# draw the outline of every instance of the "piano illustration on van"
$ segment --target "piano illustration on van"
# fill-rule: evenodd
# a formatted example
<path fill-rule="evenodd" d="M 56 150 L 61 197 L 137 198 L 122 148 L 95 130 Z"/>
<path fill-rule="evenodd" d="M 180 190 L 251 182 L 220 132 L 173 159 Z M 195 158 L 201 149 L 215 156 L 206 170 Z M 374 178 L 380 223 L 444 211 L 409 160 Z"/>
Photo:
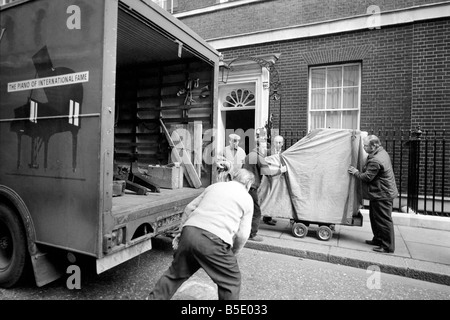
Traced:
<path fill-rule="evenodd" d="M 31 138 L 31 162 L 28 166 L 33 169 L 39 169 L 38 156 L 43 145 L 44 147 L 44 169 L 47 169 L 48 163 L 48 153 L 50 140 L 54 135 L 65 132 L 70 132 L 72 137 L 72 167 L 75 172 L 77 165 L 77 151 L 78 133 L 81 127 L 80 116 L 83 99 L 83 87 L 81 83 L 73 83 L 53 84 L 50 82 L 60 76 L 74 74 L 74 71 L 65 67 L 54 67 L 48 52 L 47 46 L 43 46 L 32 58 L 36 71 L 36 79 L 45 79 L 47 84 L 42 89 L 37 90 L 43 90 L 47 101 L 39 101 L 38 98 L 33 98 L 33 91 L 37 89 L 30 89 L 30 94 L 26 103 L 14 110 L 14 114 L 16 121 L 12 122 L 10 130 L 18 135 L 18 150 L 17 167 L 21 168 L 21 154 L 22 140 L 23 136 L 27 136 Z M 45 100 L 41 93 L 40 100 Z"/>

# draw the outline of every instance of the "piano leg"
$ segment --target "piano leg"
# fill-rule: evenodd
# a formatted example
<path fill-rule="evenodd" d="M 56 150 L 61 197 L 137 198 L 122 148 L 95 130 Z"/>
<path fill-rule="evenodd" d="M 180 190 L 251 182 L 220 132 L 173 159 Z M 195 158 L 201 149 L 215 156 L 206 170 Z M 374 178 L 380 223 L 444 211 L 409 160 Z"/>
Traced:
<path fill-rule="evenodd" d="M 48 162 L 48 149 L 49 141 L 49 137 L 45 137 L 47 138 L 44 138 L 44 170 L 48 169 L 47 168 Z"/>
<path fill-rule="evenodd" d="M 37 143 L 38 138 L 34 137 L 32 137 L 31 150 L 31 162 L 29 165 L 29 167 L 33 169 L 37 169 L 39 168 L 39 164 L 37 162 L 38 152 L 39 154 L 38 141 Z"/>
<path fill-rule="evenodd" d="M 18 141 L 17 158 L 17 169 L 20 169 L 21 167 L 21 154 L 22 138 L 23 134 L 19 134 L 17 135 Z"/>
<path fill-rule="evenodd" d="M 72 131 L 72 162 L 73 172 L 76 172 L 77 164 L 77 143 L 78 137 L 77 139 L 78 134 L 78 130 L 74 131 Z"/>

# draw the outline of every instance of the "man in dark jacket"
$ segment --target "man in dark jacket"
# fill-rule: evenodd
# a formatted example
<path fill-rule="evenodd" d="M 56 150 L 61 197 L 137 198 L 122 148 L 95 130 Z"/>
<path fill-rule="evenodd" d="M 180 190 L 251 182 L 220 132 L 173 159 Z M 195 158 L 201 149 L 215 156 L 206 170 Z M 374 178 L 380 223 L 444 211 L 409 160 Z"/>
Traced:
<path fill-rule="evenodd" d="M 392 217 L 393 199 L 397 197 L 398 193 L 393 170 L 390 158 L 388 154 L 382 146 L 378 137 L 374 135 L 369 135 L 363 139 L 364 149 L 368 154 L 367 160 L 362 172 L 360 172 L 351 165 L 347 171 L 363 182 L 364 194 L 370 202 L 369 213 L 372 231 L 374 235 L 373 240 L 366 240 L 367 244 L 379 246 L 372 249 L 377 252 L 392 253 L 395 251 L 395 237 Z"/>

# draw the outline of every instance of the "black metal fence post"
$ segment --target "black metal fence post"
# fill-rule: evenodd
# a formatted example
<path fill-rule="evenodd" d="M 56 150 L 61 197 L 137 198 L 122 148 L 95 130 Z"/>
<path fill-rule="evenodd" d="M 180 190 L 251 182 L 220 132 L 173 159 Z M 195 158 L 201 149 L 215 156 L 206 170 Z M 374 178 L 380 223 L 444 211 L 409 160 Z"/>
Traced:
<path fill-rule="evenodd" d="M 416 213 L 418 212 L 419 194 L 420 157 L 420 147 L 422 131 L 421 131 L 419 126 L 416 130 L 412 131 L 408 142 L 409 150 L 408 176 L 408 191 L 407 200 L 408 212 L 410 208 Z"/>
<path fill-rule="evenodd" d="M 441 180 L 442 178 L 441 185 L 441 215 L 444 216 L 445 198 L 445 184 L 446 178 L 445 180 L 446 172 L 445 170 L 446 166 L 446 149 L 445 130 L 444 128 L 442 135 L 442 171 Z"/>

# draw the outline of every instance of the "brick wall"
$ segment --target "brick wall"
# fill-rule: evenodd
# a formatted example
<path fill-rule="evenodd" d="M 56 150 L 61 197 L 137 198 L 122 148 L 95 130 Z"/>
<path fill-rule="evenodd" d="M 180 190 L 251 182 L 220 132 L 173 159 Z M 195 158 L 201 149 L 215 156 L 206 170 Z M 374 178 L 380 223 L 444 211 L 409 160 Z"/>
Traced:
<path fill-rule="evenodd" d="M 438 196 L 450 196 L 449 138 L 450 126 L 450 18 L 382 28 L 378 30 L 363 30 L 333 35 L 271 43 L 224 50 L 225 58 L 230 59 L 242 56 L 282 53 L 280 59 L 276 64 L 282 85 L 280 92 L 282 96 L 281 126 L 282 132 L 292 132 L 301 138 L 307 130 L 308 86 L 308 70 L 310 66 L 336 63 L 362 62 L 362 87 L 360 129 L 372 132 L 383 137 L 386 131 L 397 143 L 390 142 L 387 146 L 395 163 L 395 173 L 400 176 L 404 194 L 408 180 L 408 155 L 410 147 L 399 141 L 402 129 L 403 139 L 407 140 L 411 130 L 419 126 L 429 137 L 423 136 L 419 166 L 420 172 L 416 178 L 420 185 L 418 192 L 430 196 L 435 189 Z M 365 13 L 372 1 L 348 1 L 344 3 L 335 1 L 289 0 L 268 1 L 188 18 L 182 20 L 206 39 L 314 22 Z M 433 1 L 376 1 L 382 11 L 437 2 Z M 274 116 L 274 127 L 279 128 L 279 108 L 277 104 L 270 109 Z"/>
<path fill-rule="evenodd" d="M 412 83 L 412 128 L 419 126 L 424 133 L 422 137 L 420 164 L 422 174 L 419 178 L 421 187 L 428 186 L 428 196 L 432 195 L 434 190 L 438 196 L 450 194 L 450 148 L 448 143 L 450 135 L 450 31 L 450 19 L 424 23 L 414 26 L 414 38 Z M 428 162 L 427 174 L 426 178 L 423 170 Z M 430 188 L 435 185 L 435 190 Z M 436 184 L 433 179 L 437 179 Z M 423 183 L 427 179 L 427 184 Z"/>
<path fill-rule="evenodd" d="M 423 130 L 442 129 L 450 130 L 450 19 L 404 26 L 397 27 L 386 27 L 378 30 L 362 31 L 330 36 L 267 44 L 223 51 L 226 60 L 240 56 L 281 53 L 277 66 L 282 84 L 282 130 L 302 131 L 307 129 L 308 77 L 308 66 L 332 63 L 341 63 L 358 61 L 362 63 L 361 130 L 409 130 L 421 124 Z M 274 123 L 277 128 L 279 110 L 270 110 L 275 114 Z"/>
<path fill-rule="evenodd" d="M 450 19 L 437 21 L 419 24 L 414 26 L 414 41 L 415 45 L 413 49 L 414 56 L 413 65 L 413 81 L 412 88 L 413 92 L 412 103 L 413 107 L 412 114 L 412 126 L 420 125 L 423 130 L 450 130 L 450 25 Z"/>
<path fill-rule="evenodd" d="M 192 10 L 197 9 L 208 7 L 216 4 L 217 0 L 194 0 L 196 1 L 190 0 L 178 0 L 178 5 L 176 9 L 176 12 L 183 12 Z"/>
<path fill-rule="evenodd" d="M 177 9 L 176 12 L 184 12 L 197 9 L 200 9 L 217 5 L 219 4 L 219 0 L 177 0 L 179 4 Z M 237 2 L 241 0 L 227 0 L 228 3 L 233 2 Z M 267 0 L 260 0 L 263 1 L 269 1 Z"/>
<path fill-rule="evenodd" d="M 219 37 L 246 33 L 324 21 L 341 18 L 367 14 L 368 8 L 373 5 L 379 6 L 381 12 L 421 5 L 442 2 L 438 0 L 404 0 L 400 1 L 384 0 L 350 0 L 346 1 L 326 0 L 262 0 L 250 4 L 200 15 L 186 17 L 180 19 L 205 39 L 211 39 Z M 215 3 L 215 0 L 179 0 L 178 12 L 209 6 Z"/>

